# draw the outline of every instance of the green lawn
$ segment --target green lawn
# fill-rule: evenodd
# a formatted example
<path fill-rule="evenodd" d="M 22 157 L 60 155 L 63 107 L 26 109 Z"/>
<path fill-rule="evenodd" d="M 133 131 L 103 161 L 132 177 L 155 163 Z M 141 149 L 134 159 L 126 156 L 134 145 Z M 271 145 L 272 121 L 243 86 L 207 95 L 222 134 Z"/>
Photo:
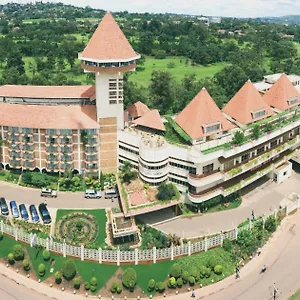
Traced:
<path fill-rule="evenodd" d="M 224 203 L 221 203 L 213 207 L 212 207 L 202 213 L 209 213 L 222 211 L 227 210 L 234 209 L 240 206 L 242 202 L 241 198 L 236 201 L 233 201 L 228 203 L 228 205 L 224 205 Z"/>
<path fill-rule="evenodd" d="M 223 69 L 228 63 L 219 63 L 208 66 L 192 66 L 190 63 L 186 66 L 186 58 L 174 57 L 168 57 L 164 59 L 157 59 L 148 56 L 146 59 L 145 64 L 141 67 L 146 68 L 142 71 L 135 72 L 130 75 L 129 80 L 130 80 L 144 86 L 148 86 L 150 82 L 152 72 L 155 70 L 165 71 L 169 71 L 173 76 L 177 80 L 181 80 L 185 74 L 190 74 L 195 73 L 197 79 L 201 79 L 207 77 L 212 77 L 216 73 Z M 168 64 L 173 63 L 176 65 L 172 68 L 168 68 Z"/>
<path fill-rule="evenodd" d="M 106 230 L 105 232 L 107 218 L 106 216 L 106 212 L 104 209 L 94 210 L 63 210 L 59 209 L 57 212 L 56 217 L 56 225 L 58 221 L 58 220 L 62 218 L 64 216 L 70 213 L 75 212 L 82 212 L 87 213 L 92 215 L 97 219 L 99 227 L 99 230 L 97 238 L 95 242 L 98 246 L 102 245 L 105 243 L 106 235 Z"/>
<path fill-rule="evenodd" d="M 17 244 L 17 242 L 15 240 L 4 235 L 2 241 L 0 241 L 0 258 L 3 258 L 7 256 L 9 254 L 7 253 L 12 253 L 12 249 L 15 244 Z"/>
<path fill-rule="evenodd" d="M 300 300 L 300 288 L 298 291 L 289 298 L 289 300 Z"/>

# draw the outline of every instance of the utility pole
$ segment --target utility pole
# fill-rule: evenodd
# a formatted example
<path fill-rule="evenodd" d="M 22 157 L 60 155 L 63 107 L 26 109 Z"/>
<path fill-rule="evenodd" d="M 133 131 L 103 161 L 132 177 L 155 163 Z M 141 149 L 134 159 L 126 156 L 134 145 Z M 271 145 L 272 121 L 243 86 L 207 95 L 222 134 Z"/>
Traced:
<path fill-rule="evenodd" d="M 270 295 L 271 295 L 270 300 L 275 300 L 279 298 L 280 294 L 278 289 L 275 284 L 275 282 L 273 285 L 269 287 Z"/>

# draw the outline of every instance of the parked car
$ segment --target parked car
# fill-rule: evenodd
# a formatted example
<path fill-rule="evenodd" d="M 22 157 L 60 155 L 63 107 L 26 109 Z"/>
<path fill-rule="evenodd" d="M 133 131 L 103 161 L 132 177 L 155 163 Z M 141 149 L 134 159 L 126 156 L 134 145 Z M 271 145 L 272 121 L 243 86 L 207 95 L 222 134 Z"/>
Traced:
<path fill-rule="evenodd" d="M 48 210 L 46 205 L 43 203 L 41 203 L 38 208 L 42 219 L 45 225 L 46 224 L 50 224 L 51 222 L 51 217 Z"/>
<path fill-rule="evenodd" d="M 12 215 L 14 218 L 18 218 L 19 217 L 19 213 L 16 202 L 14 201 L 10 201 L 10 206 Z"/>
<path fill-rule="evenodd" d="M 6 202 L 5 198 L 0 198 L 0 204 L 1 214 L 6 216 L 9 215 L 9 211 L 8 206 Z"/>
<path fill-rule="evenodd" d="M 40 195 L 42 196 L 40 197 L 47 197 L 56 198 L 57 196 L 57 191 L 50 189 L 46 188 L 42 188 L 41 191 Z"/>
<path fill-rule="evenodd" d="M 25 205 L 24 204 L 20 204 L 19 207 L 20 214 L 22 219 L 24 220 L 28 220 L 29 218 L 29 216 Z"/>
<path fill-rule="evenodd" d="M 97 198 L 97 199 L 101 198 L 101 192 L 96 190 L 90 189 L 88 190 L 86 190 L 85 193 L 85 198 L 89 199 L 90 198 Z"/>
<path fill-rule="evenodd" d="M 29 209 L 31 216 L 31 220 L 32 218 L 33 223 L 38 223 L 39 221 L 39 216 L 36 208 L 35 205 L 31 205 L 30 204 Z"/>
<path fill-rule="evenodd" d="M 108 189 L 110 190 L 106 190 L 105 193 L 105 198 L 108 199 L 117 198 L 118 196 L 117 190 L 115 189 Z"/>

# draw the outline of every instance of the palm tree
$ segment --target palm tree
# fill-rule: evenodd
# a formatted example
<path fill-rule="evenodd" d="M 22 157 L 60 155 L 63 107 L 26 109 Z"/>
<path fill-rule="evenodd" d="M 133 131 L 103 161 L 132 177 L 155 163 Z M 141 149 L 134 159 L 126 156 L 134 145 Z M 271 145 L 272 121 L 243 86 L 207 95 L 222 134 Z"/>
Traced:
<path fill-rule="evenodd" d="M 137 177 L 137 172 L 133 170 L 132 169 L 132 164 L 128 161 L 124 161 L 123 165 L 120 166 L 119 169 L 121 173 L 123 181 L 125 182 L 129 182 Z"/>

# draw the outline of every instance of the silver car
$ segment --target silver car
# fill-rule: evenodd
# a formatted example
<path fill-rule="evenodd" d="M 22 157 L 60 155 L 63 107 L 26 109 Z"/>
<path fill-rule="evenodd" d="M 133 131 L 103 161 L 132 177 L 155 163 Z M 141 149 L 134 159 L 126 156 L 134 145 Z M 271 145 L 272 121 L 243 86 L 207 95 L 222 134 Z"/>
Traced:
<path fill-rule="evenodd" d="M 101 198 L 101 192 L 96 190 L 90 189 L 88 190 L 86 190 L 85 193 L 85 198 L 89 199 L 90 198 L 97 198 L 97 199 Z"/>

